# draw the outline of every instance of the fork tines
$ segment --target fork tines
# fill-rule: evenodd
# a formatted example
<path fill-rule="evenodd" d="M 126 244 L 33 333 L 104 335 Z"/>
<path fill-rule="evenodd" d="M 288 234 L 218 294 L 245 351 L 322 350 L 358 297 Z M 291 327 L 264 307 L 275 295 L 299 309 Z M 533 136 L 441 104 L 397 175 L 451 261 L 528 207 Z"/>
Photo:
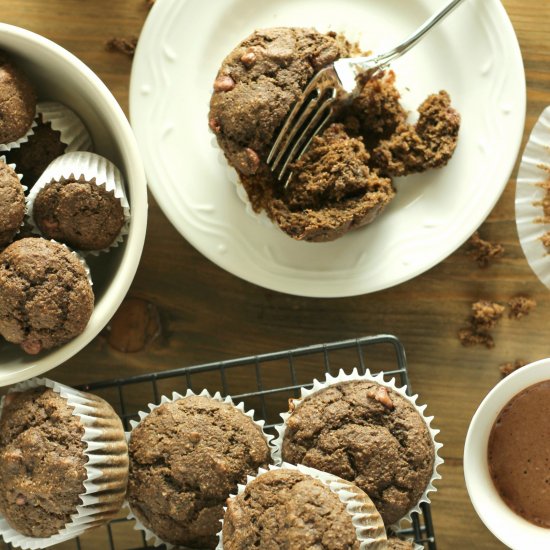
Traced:
<path fill-rule="evenodd" d="M 305 152 L 313 139 L 324 127 L 332 116 L 332 106 L 337 97 L 337 91 L 335 85 L 327 85 L 326 69 L 321 71 L 312 79 L 291 111 L 280 132 L 269 154 L 267 162 L 278 181 L 283 181 L 287 185 L 291 178 L 290 165 L 298 160 Z"/>

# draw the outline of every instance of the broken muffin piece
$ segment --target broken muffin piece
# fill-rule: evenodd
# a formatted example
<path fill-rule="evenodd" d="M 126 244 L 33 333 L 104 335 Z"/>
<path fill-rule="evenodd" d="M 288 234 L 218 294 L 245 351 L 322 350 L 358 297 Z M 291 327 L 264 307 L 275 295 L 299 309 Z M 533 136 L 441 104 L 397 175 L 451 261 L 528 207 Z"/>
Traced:
<path fill-rule="evenodd" d="M 451 158 L 456 147 L 460 125 L 460 116 L 456 110 L 452 108 L 449 94 L 445 91 L 441 91 L 437 94 L 430 95 L 421 105 L 418 110 L 420 117 L 415 125 L 403 123 L 397 127 L 394 134 L 379 144 L 372 153 L 372 165 L 380 169 L 381 173 L 387 176 L 402 176 L 444 166 Z"/>

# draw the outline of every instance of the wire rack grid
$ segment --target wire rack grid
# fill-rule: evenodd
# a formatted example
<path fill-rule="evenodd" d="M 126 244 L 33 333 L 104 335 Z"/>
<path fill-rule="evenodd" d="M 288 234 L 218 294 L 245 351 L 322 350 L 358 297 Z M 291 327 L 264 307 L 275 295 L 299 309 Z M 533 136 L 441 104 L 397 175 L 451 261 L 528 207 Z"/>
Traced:
<path fill-rule="evenodd" d="M 311 387 L 313 378 L 323 378 L 327 373 L 336 374 L 341 368 L 347 372 L 356 366 L 361 374 L 368 368 L 374 374 L 382 371 L 385 377 L 395 377 L 398 385 L 407 385 L 407 392 L 412 396 L 404 347 L 396 336 L 390 335 L 377 335 L 323 344 L 146 374 L 79 386 L 81 390 L 93 392 L 109 401 L 123 420 L 126 430 L 130 430 L 129 420 L 138 420 L 138 410 L 144 410 L 147 402 L 158 403 L 162 395 L 171 395 L 172 391 L 183 393 L 188 389 L 198 392 L 205 388 L 212 392 L 219 391 L 224 395 L 231 395 L 235 402 L 244 401 L 247 408 L 256 410 L 255 417 L 266 420 L 266 431 L 275 434 L 274 426 L 280 421 L 279 413 L 286 411 L 289 398 L 299 397 L 301 387 Z M 133 529 L 133 522 L 122 516 L 113 520 L 103 528 L 94 529 L 81 537 L 56 546 L 64 550 L 152 550 L 142 532 Z M 426 550 L 436 550 L 436 542 L 429 503 L 422 503 L 422 513 L 412 513 L 412 524 L 396 533 L 402 537 L 413 538 L 415 542 Z M 3 544 L 3 550 L 11 549 L 11 545 Z"/>

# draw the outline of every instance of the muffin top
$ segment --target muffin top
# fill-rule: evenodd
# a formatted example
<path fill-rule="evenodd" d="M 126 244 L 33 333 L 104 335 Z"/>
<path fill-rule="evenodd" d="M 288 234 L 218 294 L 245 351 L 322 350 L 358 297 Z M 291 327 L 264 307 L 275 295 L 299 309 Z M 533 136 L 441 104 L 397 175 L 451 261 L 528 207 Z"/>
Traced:
<path fill-rule="evenodd" d="M 202 396 L 190 396 L 162 405 L 151 412 L 132 432 L 129 444 L 130 460 L 130 473 L 127 499 L 135 515 L 160 538 L 169 543 L 196 548 L 215 548 L 224 504 L 230 493 L 236 491 L 238 483 L 246 483 L 246 476 L 256 473 L 258 468 L 267 466 L 270 461 L 270 451 L 262 431 L 252 420 L 233 405 Z"/>
<path fill-rule="evenodd" d="M 243 493 L 228 501 L 223 526 L 223 542 L 224 550 L 247 550 L 251 548 L 259 548 L 267 550 L 287 549 L 304 550 L 313 548 L 337 550 L 358 550 L 360 546 L 351 517 L 337 495 L 321 482 L 296 470 L 278 469 L 261 474 L 247 485 Z"/>
<path fill-rule="evenodd" d="M 86 326 L 93 310 L 94 296 L 84 266 L 66 247 L 58 243 L 39 238 L 25 238 L 10 244 L 0 255 L 0 333 L 6 340 L 20 345 L 25 352 L 32 354 L 64 344 L 81 333 Z"/>
<path fill-rule="evenodd" d="M 97 185 L 94 177 L 88 182 L 84 178 L 76 179 L 72 177 L 68 179 L 63 178 L 59 181 L 53 181 L 39 191 L 34 201 L 33 212 L 34 220 L 40 230 L 45 237 L 63 242 L 78 250 L 100 250 L 109 247 L 119 234 L 124 224 L 124 214 L 120 200 L 114 196 L 113 191 L 107 191 L 103 185 Z"/>
<path fill-rule="evenodd" d="M 23 174 L 23 180 L 29 189 L 33 186 L 50 163 L 65 152 L 67 145 L 61 141 L 61 132 L 54 130 L 51 126 L 51 122 L 44 122 L 41 114 L 37 118 L 37 125 L 33 130 L 33 134 L 29 136 L 28 141 L 6 152 L 8 162 L 16 164 L 18 172 Z"/>
<path fill-rule="evenodd" d="M 389 537 L 387 544 L 387 550 L 414 550 L 414 544 L 409 541 L 400 539 L 397 537 Z"/>
<path fill-rule="evenodd" d="M 88 459 L 84 453 L 86 446 L 82 440 L 84 429 L 78 417 L 73 414 L 73 410 L 59 394 L 48 388 L 40 387 L 20 392 L 9 393 L 5 396 L 0 421 L 0 512 L 12 528 L 29 537 L 49 537 L 59 532 L 76 512 L 76 507 L 81 504 L 79 496 L 85 491 L 83 483 L 86 478 L 85 465 Z"/>
<path fill-rule="evenodd" d="M 15 141 L 24 136 L 30 128 L 36 112 L 36 95 L 33 87 L 25 75 L 15 67 L 7 55 L 0 51 L 0 143 L 4 144 Z"/>
<path fill-rule="evenodd" d="M 375 382 L 365 380 L 339 383 L 325 388 L 307 397 L 297 405 L 287 421 L 282 447 L 282 459 L 287 462 L 304 464 L 353 482 L 370 496 L 387 526 L 400 519 L 417 503 L 430 481 L 434 469 L 435 451 L 428 427 L 420 414 L 410 402 L 398 393 Z"/>
<path fill-rule="evenodd" d="M 0 248 L 10 243 L 17 232 L 21 227 L 25 213 L 25 201 L 23 188 L 14 170 L 0 159 Z"/>

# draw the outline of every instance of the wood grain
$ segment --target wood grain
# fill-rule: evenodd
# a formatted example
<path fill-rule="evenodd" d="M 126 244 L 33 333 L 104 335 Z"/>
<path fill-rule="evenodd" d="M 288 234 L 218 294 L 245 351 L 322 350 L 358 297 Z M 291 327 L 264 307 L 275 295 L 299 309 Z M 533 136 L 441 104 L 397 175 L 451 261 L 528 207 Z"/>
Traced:
<path fill-rule="evenodd" d="M 61 382 L 75 384 L 142 373 L 376 333 L 395 333 L 406 347 L 412 383 L 440 427 L 446 463 L 442 469 L 443 478 L 433 499 L 433 513 L 438 545 L 442 550 L 468 547 L 483 550 L 504 548 L 479 521 L 467 497 L 462 470 L 463 444 L 469 421 L 480 401 L 499 379 L 498 364 L 520 358 L 530 361 L 545 357 L 550 353 L 546 329 L 550 324 L 550 294 L 529 269 L 518 242 L 514 217 L 514 181 L 513 177 L 495 208 L 481 228 L 482 237 L 503 243 L 507 251 L 502 259 L 487 269 L 479 269 L 463 247 L 436 267 L 412 281 L 392 289 L 361 297 L 340 299 L 312 299 L 289 296 L 266 290 L 233 277 L 205 259 L 175 231 L 150 196 L 150 216 L 144 252 L 130 295 L 151 302 L 158 310 L 162 333 L 139 352 L 123 353 L 108 345 L 108 334 L 101 335 L 79 354 L 50 374 Z M 54 40 L 81 58 L 104 80 L 127 113 L 131 62 L 125 55 L 107 52 L 103 45 L 112 36 L 138 36 L 148 11 L 143 0 L 48 0 L 13 0 L 2 3 L 2 21 L 28 28 Z M 537 0 L 504 0 L 523 52 L 528 90 L 527 120 L 523 143 L 543 108 L 550 102 L 550 3 Z M 518 293 L 536 298 L 539 307 L 528 317 L 520 321 L 505 319 L 494 333 L 496 348 L 462 348 L 455 335 L 465 323 L 471 302 L 483 297 L 503 303 Z M 93 534 L 83 548 L 107 548 L 100 534 Z M 237 392 L 247 384 L 247 372 L 242 372 L 230 380 Z M 276 385 L 282 378 L 275 368 L 266 379 L 266 384 Z M 134 537 L 124 548 L 139 546 L 139 536 L 126 533 L 121 537 Z M 138 408 L 147 397 L 137 393 L 132 398 Z M 212 379 L 204 378 L 205 385 L 216 384 Z"/>

